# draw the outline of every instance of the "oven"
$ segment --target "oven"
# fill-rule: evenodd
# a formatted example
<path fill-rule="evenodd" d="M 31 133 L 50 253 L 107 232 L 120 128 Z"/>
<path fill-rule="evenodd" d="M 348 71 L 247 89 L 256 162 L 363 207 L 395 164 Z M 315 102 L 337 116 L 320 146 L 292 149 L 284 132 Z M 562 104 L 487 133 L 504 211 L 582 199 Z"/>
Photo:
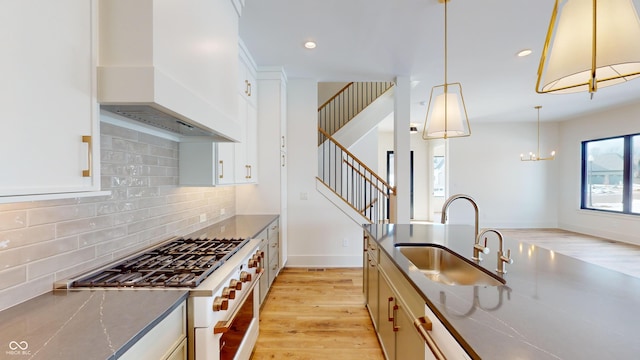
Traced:
<path fill-rule="evenodd" d="M 249 359 L 258 337 L 259 331 L 259 279 L 262 275 L 262 255 L 257 249 L 247 253 L 245 258 L 230 271 L 217 271 L 197 289 L 193 291 L 188 300 L 189 321 L 188 352 L 190 360 L 213 359 L 225 360 L 238 359 Z M 203 288 L 208 288 L 208 282 L 220 284 L 213 293 L 203 292 Z M 225 273 L 226 277 L 220 278 Z"/>
<path fill-rule="evenodd" d="M 259 331 L 259 279 L 262 274 L 263 253 L 258 250 L 260 239 L 204 239 L 174 238 L 157 246 L 74 279 L 66 280 L 65 286 L 79 289 L 86 288 L 146 288 L 151 291 L 155 289 L 189 289 L 189 296 L 187 302 L 187 322 L 188 360 L 248 360 L 255 346 Z"/>

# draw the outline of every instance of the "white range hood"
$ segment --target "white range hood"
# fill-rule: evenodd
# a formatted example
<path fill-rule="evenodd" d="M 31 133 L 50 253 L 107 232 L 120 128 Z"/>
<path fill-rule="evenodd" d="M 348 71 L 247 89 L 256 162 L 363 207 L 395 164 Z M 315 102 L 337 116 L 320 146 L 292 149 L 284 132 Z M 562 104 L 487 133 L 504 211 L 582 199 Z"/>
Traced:
<path fill-rule="evenodd" d="M 109 0 L 99 2 L 99 50 L 97 75 L 98 87 L 98 101 L 103 109 L 151 126 L 184 136 L 207 136 L 216 141 L 236 141 L 240 139 L 241 128 L 237 121 L 238 33 L 238 16 L 231 0 L 134 0 Z"/>

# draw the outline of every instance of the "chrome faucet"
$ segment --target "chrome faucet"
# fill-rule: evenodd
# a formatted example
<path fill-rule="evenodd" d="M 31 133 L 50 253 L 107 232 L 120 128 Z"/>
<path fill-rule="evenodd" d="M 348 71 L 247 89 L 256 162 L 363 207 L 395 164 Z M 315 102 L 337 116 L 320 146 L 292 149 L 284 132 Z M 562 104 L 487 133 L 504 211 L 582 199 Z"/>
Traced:
<path fill-rule="evenodd" d="M 497 235 L 499 242 L 499 249 L 497 253 L 497 265 L 496 272 L 503 274 L 507 272 L 505 268 L 505 263 L 512 264 L 513 262 L 510 256 L 510 249 L 506 251 L 508 255 L 504 256 L 503 241 L 503 237 L 502 233 L 497 230 L 493 229 L 486 229 L 479 233 L 476 239 L 476 245 L 474 247 L 474 257 L 476 253 L 475 247 L 479 244 L 481 238 L 487 233 L 491 232 Z M 486 248 L 487 239 L 485 236 L 485 246 Z"/>
<path fill-rule="evenodd" d="M 487 254 L 489 253 L 489 248 L 486 247 L 486 241 L 484 246 L 480 245 L 478 240 L 479 224 L 479 210 L 478 206 L 476 202 L 473 198 L 468 195 L 462 194 L 457 194 L 451 196 L 447 199 L 443 205 L 441 213 L 441 223 L 445 224 L 447 220 L 447 213 L 448 209 L 452 202 L 458 199 L 465 199 L 469 201 L 473 206 L 475 211 L 475 224 L 474 235 L 475 241 L 473 253 L 473 259 L 481 262 L 480 252 Z"/>

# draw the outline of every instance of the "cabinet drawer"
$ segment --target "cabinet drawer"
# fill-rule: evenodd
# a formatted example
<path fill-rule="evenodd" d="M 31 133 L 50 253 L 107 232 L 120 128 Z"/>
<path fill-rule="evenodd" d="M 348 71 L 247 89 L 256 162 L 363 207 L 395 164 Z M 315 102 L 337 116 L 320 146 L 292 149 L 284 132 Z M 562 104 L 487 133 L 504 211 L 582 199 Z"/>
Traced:
<path fill-rule="evenodd" d="M 268 228 L 268 235 L 269 239 L 276 238 L 278 237 L 279 230 L 279 226 L 278 221 L 275 221 L 269 225 Z"/>
<path fill-rule="evenodd" d="M 173 351 L 181 345 L 186 337 L 186 302 L 184 302 L 174 310 L 122 355 L 121 359 L 141 360 L 148 359 L 165 359 L 173 355 Z"/>

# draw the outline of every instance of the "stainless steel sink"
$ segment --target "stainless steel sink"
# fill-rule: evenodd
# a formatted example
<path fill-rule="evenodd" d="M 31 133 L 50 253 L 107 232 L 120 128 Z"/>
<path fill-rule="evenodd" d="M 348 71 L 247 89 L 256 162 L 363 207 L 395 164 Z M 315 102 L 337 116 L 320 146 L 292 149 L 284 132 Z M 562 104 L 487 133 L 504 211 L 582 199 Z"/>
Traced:
<path fill-rule="evenodd" d="M 419 246 L 409 245 L 398 245 L 396 246 L 405 257 L 412 263 L 416 270 L 422 272 L 427 278 L 440 283 L 448 285 L 463 285 L 496 286 L 503 285 L 507 282 L 500 277 L 482 268 L 476 264 L 453 252 L 443 247 L 432 245 Z"/>

